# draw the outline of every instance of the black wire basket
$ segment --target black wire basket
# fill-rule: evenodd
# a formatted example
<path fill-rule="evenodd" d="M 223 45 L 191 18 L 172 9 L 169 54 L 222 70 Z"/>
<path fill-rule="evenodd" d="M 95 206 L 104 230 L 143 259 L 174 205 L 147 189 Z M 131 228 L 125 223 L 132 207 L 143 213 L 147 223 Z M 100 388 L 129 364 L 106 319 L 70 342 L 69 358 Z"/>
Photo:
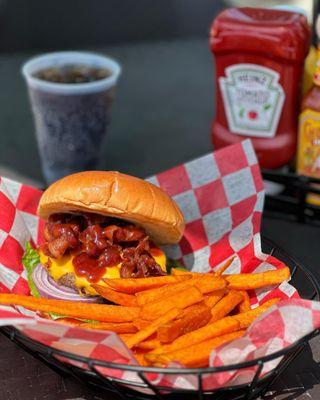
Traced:
<path fill-rule="evenodd" d="M 296 174 L 293 170 L 279 170 L 262 170 L 262 174 L 264 179 L 280 185 L 282 188 L 279 193 L 271 195 L 266 194 L 265 203 L 264 216 L 290 220 L 308 224 L 320 226 L 320 205 L 312 204 L 308 201 L 308 194 L 318 195 L 320 200 L 320 179 Z"/>
<path fill-rule="evenodd" d="M 229 366 L 214 368 L 180 369 L 172 368 L 155 368 L 112 363 L 76 355 L 44 345 L 31 339 L 13 327 L 5 327 L 0 331 L 25 350 L 57 372 L 62 375 L 72 375 L 83 382 L 111 392 L 113 397 L 121 400 L 130 399 L 184 399 L 208 399 L 223 400 L 227 399 L 238 400 L 242 399 L 251 400 L 264 395 L 309 342 L 310 339 L 319 334 L 318 329 L 312 332 L 289 347 L 265 357 Z M 263 239 L 263 252 L 273 255 L 283 261 L 291 270 L 292 278 L 291 283 L 298 290 L 301 297 L 305 299 L 320 300 L 320 287 L 312 273 L 283 250 L 279 248 L 267 239 Z M 243 369 L 249 367 L 254 368 L 255 373 L 250 383 L 241 385 L 221 388 L 212 391 L 206 391 L 203 386 L 203 378 L 209 374 Z M 155 373 L 173 377 L 182 376 L 186 377 L 192 375 L 196 385 L 196 389 L 184 389 L 172 387 L 154 385 L 149 378 L 151 373 Z M 130 379 L 116 378 L 117 374 L 112 373 L 108 376 L 101 372 L 101 368 L 106 368 L 110 371 L 117 372 L 129 371 L 138 378 L 134 381 Z M 277 367 L 263 377 L 260 376 L 265 363 L 283 357 Z M 63 362 L 63 359 L 75 363 L 81 363 L 84 368 Z"/>

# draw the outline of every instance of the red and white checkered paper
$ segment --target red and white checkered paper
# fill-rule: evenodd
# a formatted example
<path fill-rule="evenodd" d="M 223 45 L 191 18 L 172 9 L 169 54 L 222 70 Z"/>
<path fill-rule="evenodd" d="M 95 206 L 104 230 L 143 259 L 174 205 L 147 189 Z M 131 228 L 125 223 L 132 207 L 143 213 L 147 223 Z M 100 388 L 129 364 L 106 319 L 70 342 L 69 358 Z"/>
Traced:
<path fill-rule="evenodd" d="M 251 142 L 246 140 L 158 174 L 147 180 L 161 187 L 178 203 L 185 217 L 186 227 L 184 236 L 178 245 L 164 247 L 168 256 L 181 261 L 188 268 L 194 271 L 207 272 L 217 268 L 230 257 L 236 256 L 226 273 L 253 272 L 282 268 L 284 263 L 261 252 L 260 226 L 264 197 L 263 182 Z M 271 308 L 252 325 L 244 337 L 221 347 L 211 353 L 210 366 L 229 365 L 270 354 L 292 343 L 320 326 L 320 303 L 301 300 L 296 290 L 285 281 L 281 286 L 250 292 L 252 308 L 273 297 L 279 297 L 284 300 Z M 26 242 L 31 239 L 35 244 L 41 243 L 43 223 L 35 214 L 42 191 L 1 177 L 0 184 L 0 292 L 30 294 L 21 260 Z M 43 319 L 25 309 L 0 306 L 0 325 L 13 325 L 37 341 L 76 354 L 110 362 L 136 364 L 134 357 L 117 335 L 111 332 L 86 330 Z M 245 369 L 231 373 L 207 374 L 203 385 L 206 390 L 247 381 L 252 379 L 253 369 Z M 176 375 L 149 374 L 145 375 L 153 384 L 172 387 L 197 388 L 196 376 L 184 375 L 181 368 L 181 373 Z M 101 373 L 134 381 L 140 380 L 136 373 L 100 368 Z M 277 359 L 264 365 L 263 374 L 271 370 L 281 360 Z M 85 367 L 74 361 L 79 367 Z"/>

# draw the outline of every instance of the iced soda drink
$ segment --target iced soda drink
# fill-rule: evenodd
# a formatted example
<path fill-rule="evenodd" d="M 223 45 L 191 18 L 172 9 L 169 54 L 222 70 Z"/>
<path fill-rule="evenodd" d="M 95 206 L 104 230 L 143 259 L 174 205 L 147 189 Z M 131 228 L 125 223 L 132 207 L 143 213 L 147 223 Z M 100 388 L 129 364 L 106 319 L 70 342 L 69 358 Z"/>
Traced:
<path fill-rule="evenodd" d="M 118 63 L 107 57 L 90 53 L 74 52 L 60 52 L 36 57 L 30 60 L 24 65 L 22 70 L 27 82 L 32 111 L 34 117 L 36 134 L 40 152 L 44 177 L 48 184 L 66 175 L 83 170 L 95 169 L 99 159 L 100 151 L 110 117 L 111 107 L 116 85 L 120 72 L 120 67 Z"/>

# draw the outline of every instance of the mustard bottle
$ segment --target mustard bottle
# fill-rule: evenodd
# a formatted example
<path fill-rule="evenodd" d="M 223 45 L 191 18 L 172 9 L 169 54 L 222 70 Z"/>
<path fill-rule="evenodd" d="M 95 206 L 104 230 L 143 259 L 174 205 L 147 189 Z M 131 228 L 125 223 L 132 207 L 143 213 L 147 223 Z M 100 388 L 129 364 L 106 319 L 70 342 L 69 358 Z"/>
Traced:
<path fill-rule="evenodd" d="M 297 162 L 297 170 L 298 174 L 317 178 L 320 178 L 320 47 L 317 50 L 317 58 L 313 80 L 313 87 L 307 92 L 302 101 L 301 112 L 299 119 Z M 320 205 L 320 196 L 310 193 L 307 197 L 307 201 L 313 204 Z"/>

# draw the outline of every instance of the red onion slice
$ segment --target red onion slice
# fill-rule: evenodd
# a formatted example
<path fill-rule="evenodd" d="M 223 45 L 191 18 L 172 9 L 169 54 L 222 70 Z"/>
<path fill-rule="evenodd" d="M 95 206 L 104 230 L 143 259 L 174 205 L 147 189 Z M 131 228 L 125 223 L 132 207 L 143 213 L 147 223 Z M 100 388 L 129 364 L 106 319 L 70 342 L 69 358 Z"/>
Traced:
<path fill-rule="evenodd" d="M 33 282 L 34 282 L 39 292 L 41 297 L 57 299 L 74 301 L 91 302 L 98 302 L 101 298 L 98 296 L 90 297 L 86 297 L 82 296 L 76 291 L 71 288 L 67 287 L 63 285 L 58 285 L 49 275 L 46 269 L 40 264 L 34 268 L 32 275 Z"/>
<path fill-rule="evenodd" d="M 46 269 L 42 267 L 45 271 L 48 277 L 47 279 L 51 286 L 52 286 L 58 289 L 62 289 L 64 292 L 74 294 L 78 294 L 78 292 L 76 290 L 64 285 L 59 285 L 49 274 L 46 270 Z"/>

